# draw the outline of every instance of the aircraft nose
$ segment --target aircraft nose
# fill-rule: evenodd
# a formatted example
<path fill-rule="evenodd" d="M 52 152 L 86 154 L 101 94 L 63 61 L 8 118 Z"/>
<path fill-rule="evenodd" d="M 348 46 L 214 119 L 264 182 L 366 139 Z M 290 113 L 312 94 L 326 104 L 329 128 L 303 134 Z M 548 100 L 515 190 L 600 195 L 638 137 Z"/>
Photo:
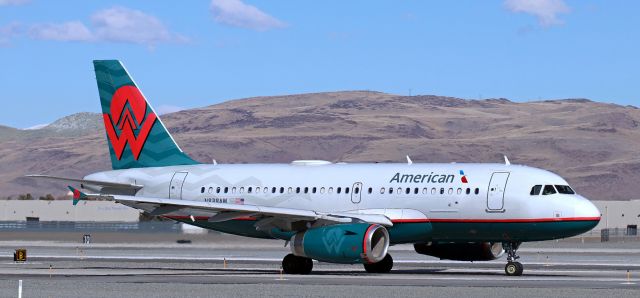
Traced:
<path fill-rule="evenodd" d="M 575 209 L 575 213 L 576 217 L 585 219 L 586 220 L 596 221 L 596 225 L 600 221 L 601 217 L 601 213 L 599 209 L 590 201 L 586 198 L 582 196 L 579 196 L 580 200 L 579 199 L 579 204 L 576 204 Z"/>
<path fill-rule="evenodd" d="M 591 230 L 597 226 L 601 219 L 601 214 L 599 209 L 590 201 L 586 197 L 579 196 L 578 202 L 574 207 L 575 212 L 576 222 L 579 227 L 575 227 L 581 232 L 577 233 L 579 234 L 585 233 Z"/>

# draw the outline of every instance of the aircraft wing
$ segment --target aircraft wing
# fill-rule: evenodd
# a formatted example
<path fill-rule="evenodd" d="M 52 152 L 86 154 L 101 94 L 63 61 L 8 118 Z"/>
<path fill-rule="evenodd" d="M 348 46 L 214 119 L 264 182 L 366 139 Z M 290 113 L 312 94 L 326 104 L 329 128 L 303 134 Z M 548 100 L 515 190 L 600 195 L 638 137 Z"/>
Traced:
<path fill-rule="evenodd" d="M 292 222 L 306 222 L 341 223 L 364 222 L 374 224 L 379 224 L 389 227 L 394 225 L 387 216 L 379 214 L 365 214 L 341 212 L 319 212 L 310 210 L 276 207 L 227 203 L 220 203 L 161 198 L 121 195 L 98 195 L 84 194 L 71 187 L 70 188 L 74 193 L 74 199 L 78 200 L 96 198 L 112 200 L 131 207 L 142 210 L 154 216 L 179 214 L 191 217 L 208 217 L 209 222 L 219 222 L 249 216 L 266 220 L 261 223 L 278 225 L 276 221 L 289 223 L 289 227 Z"/>

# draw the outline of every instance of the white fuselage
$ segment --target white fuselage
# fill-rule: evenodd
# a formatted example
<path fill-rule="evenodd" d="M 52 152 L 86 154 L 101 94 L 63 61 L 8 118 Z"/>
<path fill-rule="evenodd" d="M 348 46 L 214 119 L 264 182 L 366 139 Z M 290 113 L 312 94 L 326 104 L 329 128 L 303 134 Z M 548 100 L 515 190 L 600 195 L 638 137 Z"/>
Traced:
<path fill-rule="evenodd" d="M 145 185 L 136 195 L 143 196 L 222 203 L 280 207 L 328 212 L 360 212 L 386 214 L 393 222 L 485 222 L 489 223 L 530 222 L 548 222 L 581 219 L 600 219 L 600 212 L 591 202 L 577 194 L 530 195 L 533 185 L 569 185 L 566 181 L 556 174 L 544 170 L 518 165 L 488 164 L 337 164 L 318 162 L 293 163 L 289 164 L 255 164 L 179 166 L 108 171 L 89 175 L 85 179 Z M 183 212 L 175 215 L 195 217 L 199 214 L 187 214 Z M 549 239 L 559 238 L 559 235 L 550 235 Z"/>

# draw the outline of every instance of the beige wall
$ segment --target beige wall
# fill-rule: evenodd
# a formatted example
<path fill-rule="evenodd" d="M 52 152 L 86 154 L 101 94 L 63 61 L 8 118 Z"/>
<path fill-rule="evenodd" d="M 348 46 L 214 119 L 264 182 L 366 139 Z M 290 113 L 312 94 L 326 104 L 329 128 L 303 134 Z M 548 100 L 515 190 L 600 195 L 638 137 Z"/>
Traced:
<path fill-rule="evenodd" d="M 640 226 L 640 200 L 634 200 L 630 201 L 593 201 L 600 211 L 602 215 L 602 219 L 598 225 L 594 230 L 599 230 L 605 228 L 625 228 L 629 225 L 636 225 Z"/>
<path fill-rule="evenodd" d="M 86 221 L 109 222 L 137 222 L 139 218 L 139 211 L 135 209 L 108 201 L 80 201 L 77 206 L 73 206 L 72 200 L 49 201 L 31 200 L 27 201 L 9 200 L 0 200 L 0 221 L 24 221 L 28 217 L 39 217 L 41 221 Z"/>

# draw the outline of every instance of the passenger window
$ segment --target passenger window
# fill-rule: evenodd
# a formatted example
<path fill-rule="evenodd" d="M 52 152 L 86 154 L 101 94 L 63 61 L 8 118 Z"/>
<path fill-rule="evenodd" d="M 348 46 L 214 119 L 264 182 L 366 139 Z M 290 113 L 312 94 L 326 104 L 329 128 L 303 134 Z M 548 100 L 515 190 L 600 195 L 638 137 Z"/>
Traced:
<path fill-rule="evenodd" d="M 533 186 L 530 192 L 530 195 L 539 195 L 542 188 L 542 185 L 536 185 L 534 186 Z"/>
<path fill-rule="evenodd" d="M 359 194 L 359 187 L 355 187 L 354 189 L 354 193 L 357 194 Z"/>
<path fill-rule="evenodd" d="M 293 188 L 291 187 L 288 188 L 288 193 L 292 193 L 293 192 Z"/>
<path fill-rule="evenodd" d="M 555 187 L 560 194 L 575 194 L 575 193 L 572 189 L 572 188 L 566 185 L 555 185 Z"/>
<path fill-rule="evenodd" d="M 225 195 L 227 192 L 228 194 L 229 188 L 229 187 L 225 187 L 224 190 Z"/>
<path fill-rule="evenodd" d="M 371 194 L 372 193 L 372 189 L 370 186 L 368 189 L 368 193 Z"/>
<path fill-rule="evenodd" d="M 453 188 L 449 188 L 448 190 L 448 194 L 450 195 L 453 194 Z"/>
<path fill-rule="evenodd" d="M 315 194 L 317 189 L 318 188 L 314 187 L 312 189 L 312 193 Z"/>
<path fill-rule="evenodd" d="M 346 187 L 345 190 L 345 194 L 349 194 L 349 187 Z"/>
<path fill-rule="evenodd" d="M 341 187 L 338 187 L 337 189 L 337 193 L 340 194 L 341 192 Z"/>
<path fill-rule="evenodd" d="M 261 188 L 260 187 L 256 187 L 255 191 L 256 193 L 260 193 L 261 192 Z"/>
<path fill-rule="evenodd" d="M 419 192 L 419 188 L 416 187 L 414 190 L 414 194 L 418 194 Z"/>
<path fill-rule="evenodd" d="M 276 187 L 272 187 L 272 193 L 276 193 Z"/>
<path fill-rule="evenodd" d="M 479 194 L 479 188 L 476 188 L 474 192 L 476 196 L 477 195 Z"/>
<path fill-rule="evenodd" d="M 244 187 L 242 187 L 241 186 L 239 194 L 240 193 L 244 193 Z"/>
<path fill-rule="evenodd" d="M 320 193 L 323 194 L 324 194 L 325 190 L 325 189 L 323 186 L 320 190 Z"/>
<path fill-rule="evenodd" d="M 380 194 L 384 194 L 385 193 L 385 189 L 383 186 L 380 190 Z"/>
<path fill-rule="evenodd" d="M 410 189 L 408 186 L 405 190 L 405 194 L 410 194 Z"/>
<path fill-rule="evenodd" d="M 466 194 L 469 195 L 471 191 L 471 189 L 469 188 L 466 189 Z"/>
<path fill-rule="evenodd" d="M 422 193 L 426 195 L 427 193 L 428 195 L 428 189 L 427 188 L 423 188 Z"/>
<path fill-rule="evenodd" d="M 393 194 L 393 188 L 390 187 L 389 190 L 389 194 Z"/>
<path fill-rule="evenodd" d="M 431 194 L 434 195 L 435 195 L 437 191 L 436 188 L 432 188 L 431 190 Z"/>
<path fill-rule="evenodd" d="M 333 187 L 329 187 L 328 189 L 328 193 L 331 194 L 333 193 Z"/>
<path fill-rule="evenodd" d="M 307 194 L 309 190 L 309 188 L 307 187 L 304 188 L 304 193 Z"/>
<path fill-rule="evenodd" d="M 395 193 L 400 194 L 402 193 L 402 188 L 398 187 L 397 190 L 398 191 Z"/>
<path fill-rule="evenodd" d="M 221 187 L 217 187 L 216 189 L 216 193 L 220 193 L 221 191 Z"/>
<path fill-rule="evenodd" d="M 250 193 L 252 193 L 252 187 L 248 187 L 248 188 L 247 192 Z"/>
<path fill-rule="evenodd" d="M 205 187 L 202 187 L 201 189 L 201 193 L 204 193 L 205 191 Z"/>
<path fill-rule="evenodd" d="M 209 187 L 209 192 L 208 190 L 209 194 L 213 193 L 213 187 Z"/>
<path fill-rule="evenodd" d="M 457 189 L 457 193 L 459 196 L 462 192 L 462 189 L 460 188 Z"/>
<path fill-rule="evenodd" d="M 300 192 L 300 187 L 296 187 L 296 193 L 299 194 Z"/>
<path fill-rule="evenodd" d="M 280 187 L 280 193 L 284 193 L 285 188 L 284 187 Z"/>
<path fill-rule="evenodd" d="M 548 195 L 555 194 L 556 192 L 555 187 L 554 189 L 553 185 L 545 185 L 543 190 L 542 195 Z"/>
<path fill-rule="evenodd" d="M 441 195 L 445 193 L 445 189 L 443 187 L 442 189 L 441 187 L 440 192 Z"/>
<path fill-rule="evenodd" d="M 232 193 L 235 194 L 236 192 L 236 187 L 233 187 L 232 189 Z"/>

